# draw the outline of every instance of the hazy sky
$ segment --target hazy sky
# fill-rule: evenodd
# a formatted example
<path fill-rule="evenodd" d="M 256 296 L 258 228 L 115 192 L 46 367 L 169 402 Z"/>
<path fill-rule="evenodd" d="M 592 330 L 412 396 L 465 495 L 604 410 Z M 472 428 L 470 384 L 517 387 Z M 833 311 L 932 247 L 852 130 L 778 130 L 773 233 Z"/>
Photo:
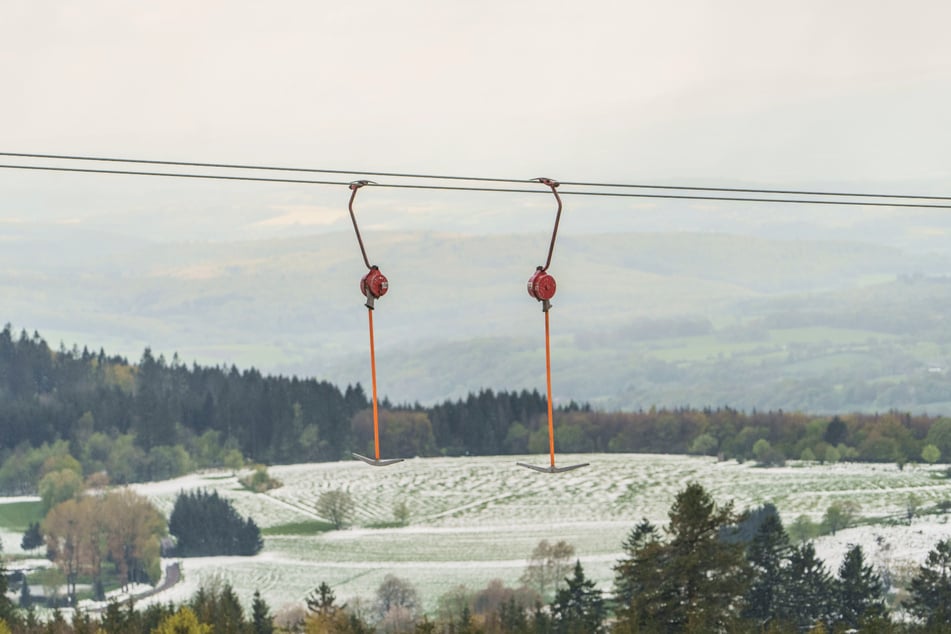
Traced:
<path fill-rule="evenodd" d="M 940 1 L 589 1 L 584 2 L 367 0 L 362 2 L 244 1 L 6 0 L 0 3 L 1 151 L 94 155 L 347 169 L 583 180 L 790 187 L 825 186 L 951 194 L 951 3 Z M 189 239 L 270 235 L 276 231 L 346 230 L 346 190 L 308 186 L 246 185 L 122 177 L 33 174 L 0 170 L 0 223 L 53 219 Z M 368 226 L 393 229 L 519 231 L 549 220 L 551 201 L 543 197 L 379 191 L 360 193 Z M 611 213 L 657 210 L 655 202 L 571 200 L 592 228 L 612 228 Z M 540 215 L 518 217 L 518 209 L 538 209 Z M 679 202 L 677 209 L 703 207 Z"/>

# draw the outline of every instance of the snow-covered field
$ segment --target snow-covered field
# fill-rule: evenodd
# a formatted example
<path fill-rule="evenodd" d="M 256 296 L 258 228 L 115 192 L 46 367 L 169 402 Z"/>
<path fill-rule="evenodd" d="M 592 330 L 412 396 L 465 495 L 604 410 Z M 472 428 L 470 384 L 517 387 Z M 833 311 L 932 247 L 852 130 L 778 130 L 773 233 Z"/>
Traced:
<path fill-rule="evenodd" d="M 414 459 L 387 468 L 374 468 L 356 461 L 271 467 L 268 472 L 285 484 L 263 495 L 244 491 L 231 473 L 208 473 L 134 487 L 168 513 L 179 490 L 216 489 L 262 527 L 319 519 L 314 509 L 321 492 L 334 489 L 348 490 L 357 505 L 353 529 L 310 535 L 266 538 L 263 552 L 251 558 L 192 558 L 183 560 L 184 582 L 150 600 L 183 601 L 201 584 L 217 579 L 229 581 L 245 602 L 257 588 L 273 608 L 300 601 L 323 580 L 332 585 L 340 600 L 372 596 L 387 573 L 411 580 L 431 610 L 440 596 L 459 583 L 478 590 L 495 577 L 515 586 L 533 547 L 542 539 L 571 542 L 589 575 L 608 591 L 624 537 L 642 516 L 664 526 L 673 497 L 690 481 L 700 482 L 720 504 L 733 500 L 738 510 L 772 501 L 787 524 L 803 513 L 818 521 L 831 501 L 852 500 L 860 505 L 862 517 L 901 516 L 912 493 L 923 511 L 951 497 L 951 481 L 942 477 L 943 468 L 861 464 L 803 465 L 766 469 L 703 457 L 603 454 L 559 457 L 559 463 L 591 462 L 588 468 L 556 475 L 538 473 L 515 466 L 516 460 L 544 463 L 548 456 Z M 849 543 L 860 543 L 875 563 L 893 568 L 918 564 L 939 539 L 951 536 L 946 515 L 930 515 L 907 526 L 872 525 L 845 530 L 817 542 L 818 552 L 834 570 Z M 393 520 L 393 506 L 402 500 L 410 507 L 410 526 L 399 528 L 369 528 L 374 524 Z"/>

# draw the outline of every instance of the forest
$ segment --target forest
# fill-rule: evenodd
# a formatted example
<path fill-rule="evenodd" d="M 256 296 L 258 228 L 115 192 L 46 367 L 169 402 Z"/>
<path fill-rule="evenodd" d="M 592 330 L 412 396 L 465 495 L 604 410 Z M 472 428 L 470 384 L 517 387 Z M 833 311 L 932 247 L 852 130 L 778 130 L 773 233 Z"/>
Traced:
<path fill-rule="evenodd" d="M 82 477 L 96 474 L 112 483 L 165 479 L 205 467 L 238 466 L 248 463 L 283 464 L 344 459 L 352 452 L 371 453 L 372 419 L 365 390 L 358 384 L 341 387 L 311 379 L 264 375 L 252 368 L 187 366 L 174 355 L 170 361 L 146 348 L 138 362 L 78 348 L 53 350 L 38 333 L 15 335 L 8 324 L 0 333 L 0 495 L 43 494 L 42 479 L 52 488 L 58 470 L 49 467 L 67 456 L 80 464 Z M 788 459 L 834 462 L 844 460 L 904 463 L 941 461 L 951 456 L 951 418 L 890 412 L 828 415 L 778 411 L 740 411 L 726 407 L 661 409 L 620 412 L 596 411 L 586 404 L 555 403 L 555 436 L 561 452 L 694 453 L 776 466 Z M 381 442 L 401 457 L 543 453 L 547 449 L 546 400 L 537 392 L 483 391 L 432 406 L 382 402 Z"/>
<path fill-rule="evenodd" d="M 254 369 L 190 366 L 145 349 L 138 362 L 85 349 L 51 349 L 39 333 L 14 335 L 9 325 L 0 334 L 0 488 L 6 494 L 39 493 L 43 510 L 42 539 L 70 585 L 80 573 L 91 577 L 102 596 L 101 573 L 106 562 L 122 580 L 158 579 L 158 540 L 165 534 L 164 521 L 145 501 L 115 492 L 93 497 L 82 493 L 109 484 L 172 477 L 198 468 L 338 460 L 355 450 L 366 452 L 372 436 L 369 402 L 359 384 L 342 389 L 325 382 L 262 374 Z M 376 599 L 384 605 L 374 617 L 334 603 L 331 587 L 321 587 L 290 632 L 520 632 L 842 631 L 859 626 L 868 631 L 942 631 L 945 621 L 933 612 L 944 602 L 951 544 L 939 543 L 907 590 L 902 609 L 918 618 L 917 624 L 895 625 L 887 612 L 885 585 L 857 547 L 850 551 L 837 574 L 827 571 L 800 530 L 787 533 L 774 509 L 743 514 L 716 504 L 699 485 L 690 485 L 677 496 L 664 528 L 644 521 L 633 528 L 617 564 L 614 588 L 596 588 L 579 562 L 561 561 L 557 577 L 529 590 L 501 586 L 468 593 L 451 615 L 420 615 L 405 581 L 397 578 Z M 951 419 L 895 412 L 837 415 L 685 408 L 603 413 L 584 404 L 568 403 L 556 407 L 556 440 L 563 451 L 694 453 L 773 466 L 790 459 L 817 461 L 939 462 L 951 454 Z M 521 454 L 546 450 L 545 399 L 538 392 L 483 392 L 433 406 L 382 402 L 383 443 L 402 456 Z M 151 606 L 141 611 L 114 603 L 102 615 L 75 614 L 70 621 L 57 612 L 43 622 L 9 602 L 2 606 L 0 632 L 192 632 L 274 632 L 276 617 L 258 596 L 249 615 L 228 587 L 203 589 L 185 605 Z M 180 497 L 169 526 L 176 535 L 216 520 L 197 520 L 196 509 L 214 508 L 216 500 L 200 494 Z M 234 516 L 235 535 L 225 541 L 247 542 L 247 555 L 258 551 L 262 542 L 253 523 Z M 142 520 L 133 527 L 112 520 L 131 514 Z M 193 546 L 180 537 L 178 546 L 184 556 Z"/>

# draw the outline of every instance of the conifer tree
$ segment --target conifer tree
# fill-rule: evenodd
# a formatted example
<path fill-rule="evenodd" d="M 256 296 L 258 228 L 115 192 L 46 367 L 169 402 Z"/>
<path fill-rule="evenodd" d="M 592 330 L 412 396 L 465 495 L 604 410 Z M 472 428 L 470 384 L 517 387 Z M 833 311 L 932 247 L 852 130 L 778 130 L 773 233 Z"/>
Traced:
<path fill-rule="evenodd" d="M 777 514 L 769 514 L 763 520 L 747 549 L 747 559 L 751 566 L 753 574 L 752 581 L 746 595 L 743 617 L 755 620 L 756 624 L 764 625 L 772 620 L 777 614 L 779 607 L 786 597 L 786 562 L 791 550 L 788 537 Z"/>
<path fill-rule="evenodd" d="M 572 576 L 565 579 L 566 586 L 557 592 L 552 607 L 552 615 L 554 630 L 557 634 L 597 634 L 603 631 L 603 623 L 606 616 L 606 608 L 601 592 L 593 581 L 585 577 L 581 562 L 577 559 Z"/>
<path fill-rule="evenodd" d="M 795 624 L 801 630 L 807 630 L 818 624 L 829 624 L 832 620 L 834 580 L 822 561 L 816 557 L 814 545 L 810 542 L 793 549 L 789 556 L 789 562 L 785 576 L 785 591 L 781 597 L 777 609 L 777 615 L 780 621 Z"/>
<path fill-rule="evenodd" d="M 40 521 L 30 522 L 30 523 L 21 540 L 21 548 L 24 550 L 32 550 L 43 545 L 44 541 L 40 526 Z"/>
<path fill-rule="evenodd" d="M 331 587 L 325 582 L 321 582 L 319 586 L 312 592 L 305 599 L 308 610 L 312 612 L 327 615 L 333 615 L 338 609 L 335 603 L 335 595 Z"/>
<path fill-rule="evenodd" d="M 629 534 L 622 547 L 627 557 L 619 561 L 614 568 L 615 576 L 615 599 L 621 612 L 625 611 L 632 603 L 636 597 L 646 595 L 654 585 L 653 581 L 659 572 L 650 567 L 651 557 L 654 549 L 649 547 L 657 544 L 661 536 L 656 527 L 645 518 Z"/>
<path fill-rule="evenodd" d="M 261 596 L 259 591 L 255 590 L 252 601 L 252 620 L 251 624 L 253 634 L 273 634 L 274 630 L 273 618 L 270 612 L 270 608 L 266 602 Z"/>
<path fill-rule="evenodd" d="M 222 586 L 209 588 L 202 587 L 193 596 L 189 604 L 191 610 L 200 622 L 214 625 L 214 631 L 220 634 L 243 634 L 246 626 L 243 607 L 230 584 L 226 583 Z"/>
<path fill-rule="evenodd" d="M 903 603 L 904 607 L 917 617 L 921 619 L 929 626 L 933 626 L 951 623 L 951 539 L 940 540 L 930 552 L 924 564 L 920 566 L 909 587 L 910 599 Z"/>
<path fill-rule="evenodd" d="M 217 611 L 213 620 L 207 622 L 214 624 L 214 631 L 224 634 L 244 634 L 246 623 L 244 610 L 232 586 L 226 583 L 218 595 Z"/>
<path fill-rule="evenodd" d="M 723 530 L 736 525 L 738 519 L 730 503 L 719 509 L 709 494 L 698 483 L 691 483 L 678 494 L 669 514 L 670 521 L 666 529 L 669 541 L 654 540 L 646 527 L 639 533 L 640 541 L 631 556 L 616 569 L 620 578 L 618 585 L 632 595 L 631 603 L 618 613 L 618 625 L 634 631 L 655 627 L 668 631 L 716 631 L 729 627 L 738 620 L 741 603 L 748 586 L 749 568 L 744 558 L 742 544 L 728 542 L 721 538 Z"/>
<path fill-rule="evenodd" d="M 871 566 L 865 564 L 861 546 L 853 545 L 847 552 L 839 570 L 839 576 L 836 585 L 837 620 L 848 627 L 857 628 L 869 622 L 881 621 L 888 616 L 885 604 L 885 587 L 880 577 Z"/>

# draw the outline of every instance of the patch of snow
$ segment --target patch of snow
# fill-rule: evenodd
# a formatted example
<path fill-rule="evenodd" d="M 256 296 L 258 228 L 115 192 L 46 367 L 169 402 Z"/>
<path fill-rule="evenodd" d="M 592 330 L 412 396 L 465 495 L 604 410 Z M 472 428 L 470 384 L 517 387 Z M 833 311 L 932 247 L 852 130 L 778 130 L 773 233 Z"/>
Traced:
<path fill-rule="evenodd" d="M 246 491 L 229 471 L 204 472 L 162 482 L 130 485 L 168 515 L 179 492 L 203 488 L 217 491 L 263 528 L 314 520 L 320 493 L 337 489 L 349 492 L 355 502 L 354 529 L 304 535 L 265 537 L 264 550 L 256 557 L 182 558 L 182 582 L 142 602 L 184 602 L 203 584 L 228 582 L 246 606 L 257 588 L 272 607 L 300 602 L 323 581 L 331 585 L 341 602 L 357 597 L 372 597 L 386 574 L 396 574 L 417 586 L 428 609 L 452 586 L 462 584 L 477 590 L 496 577 L 515 587 L 534 546 L 542 539 L 571 542 L 588 575 L 604 591 L 612 590 L 613 566 L 622 555 L 621 544 L 642 517 L 664 527 L 674 497 L 689 481 L 701 483 L 721 505 L 733 500 L 737 511 L 770 502 L 776 505 L 787 527 L 799 514 L 819 521 L 830 503 L 847 499 L 858 503 L 862 518 L 901 518 L 910 495 L 915 495 L 923 512 L 951 497 L 951 480 L 943 477 L 944 465 L 929 466 L 841 463 L 829 465 L 791 462 L 785 467 L 768 469 L 705 457 L 636 454 L 560 455 L 562 463 L 591 462 L 589 467 L 558 475 L 538 474 L 515 466 L 516 461 L 537 462 L 538 456 L 412 459 L 385 469 L 375 469 L 357 461 L 271 466 L 268 472 L 285 484 L 262 495 Z M 834 574 L 850 542 L 861 544 L 869 562 L 896 572 L 917 567 L 937 541 L 951 535 L 945 516 L 930 515 L 907 525 L 876 525 L 847 529 L 816 541 L 817 552 Z M 393 522 L 396 503 L 405 502 L 411 514 L 408 527 L 372 528 L 374 524 Z M 9 554 L 14 544 L 3 537 Z"/>

